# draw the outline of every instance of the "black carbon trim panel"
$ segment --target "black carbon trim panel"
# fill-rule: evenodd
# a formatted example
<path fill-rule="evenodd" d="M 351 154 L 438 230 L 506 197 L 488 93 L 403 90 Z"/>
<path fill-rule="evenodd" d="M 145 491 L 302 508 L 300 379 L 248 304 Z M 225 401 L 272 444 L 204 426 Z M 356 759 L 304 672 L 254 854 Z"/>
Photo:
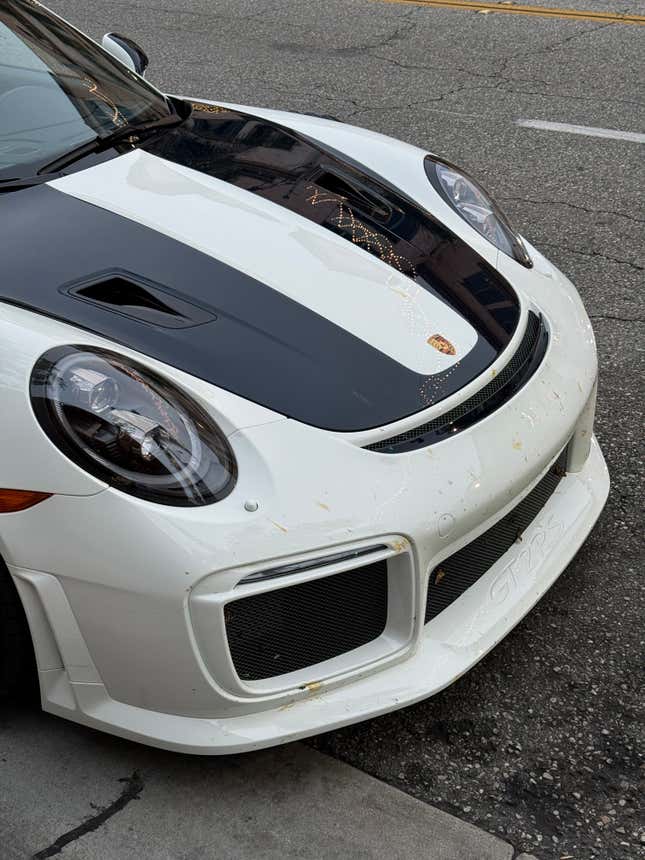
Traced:
<path fill-rule="evenodd" d="M 387 621 L 388 599 L 387 562 L 383 560 L 360 568 L 236 600 L 227 604 L 224 611 L 228 644 L 236 672 L 244 680 L 260 680 L 303 669 L 333 658 L 373 641 L 382 634 Z"/>
<path fill-rule="evenodd" d="M 552 467 L 530 493 L 510 512 L 480 536 L 435 567 L 429 577 L 425 618 L 426 624 L 449 606 L 488 571 L 521 537 L 523 533 L 537 517 L 557 488 L 566 471 L 568 447 L 565 447 Z"/>
<path fill-rule="evenodd" d="M 543 319 L 533 312 L 529 312 L 526 330 L 518 348 L 508 363 L 494 379 L 469 398 L 441 416 L 407 431 L 365 446 L 366 450 L 389 454 L 403 453 L 433 444 L 464 430 L 491 414 L 508 400 L 527 383 L 541 363 L 548 345 L 548 333 Z"/>

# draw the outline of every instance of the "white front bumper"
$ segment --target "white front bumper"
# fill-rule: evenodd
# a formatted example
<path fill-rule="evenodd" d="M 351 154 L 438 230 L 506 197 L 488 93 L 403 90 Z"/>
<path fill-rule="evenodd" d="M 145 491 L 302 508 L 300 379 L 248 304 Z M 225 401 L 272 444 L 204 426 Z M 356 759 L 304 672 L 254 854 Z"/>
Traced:
<path fill-rule="evenodd" d="M 22 513 L 3 516 L 0 550 L 15 577 L 28 615 L 36 647 L 44 709 L 82 723 L 165 748 L 198 753 L 236 752 L 284 742 L 374 716 L 434 694 L 464 673 L 511 630 L 558 577 L 590 531 L 606 500 L 609 482 L 602 454 L 591 437 L 597 368 L 593 333 L 576 292 L 567 280 L 536 253 L 537 267 L 530 272 L 507 260 L 508 277 L 522 286 L 551 326 L 549 349 L 538 371 L 508 403 L 471 428 L 437 444 L 403 455 L 380 454 L 361 449 L 370 439 L 345 438 L 261 412 L 255 427 L 250 420 L 229 436 L 239 464 L 239 480 L 231 495 L 214 505 L 193 509 L 158 506 L 97 486 L 93 495 L 58 495 Z M 296 559 L 386 541 L 407 565 L 408 617 L 394 624 L 389 647 L 359 659 L 341 657 L 271 683 L 245 684 L 234 673 L 223 630 L 223 606 L 243 574 Z M 428 625 L 423 624 L 428 575 L 438 563 L 480 535 L 527 495 L 573 438 L 571 469 L 523 537 L 473 586 Z M 398 432 L 417 419 L 408 419 L 391 428 Z M 257 512 L 244 509 L 250 499 L 258 502 Z"/>
<path fill-rule="evenodd" d="M 327 690 L 324 683 L 314 684 L 275 707 L 227 717 L 196 717 L 163 713 L 116 701 L 98 679 L 68 683 L 62 670 L 53 668 L 42 673 L 45 710 L 118 735 L 173 750 L 201 754 L 235 753 L 289 741 L 363 720 L 413 703 L 440 691 L 467 671 L 495 646 L 524 616 L 560 575 L 588 534 L 603 507 L 610 483 L 601 451 L 594 439 L 583 471 L 567 475 L 520 542 L 505 554 L 483 577 L 431 623 L 422 628 L 413 653 L 387 668 L 367 672 L 350 682 Z M 54 584 L 42 582 L 43 575 L 13 568 L 24 590 L 30 586 L 44 593 Z M 59 607 L 58 623 L 74 638 L 79 632 L 70 618 L 64 619 L 65 607 Z M 78 643 L 69 642 L 62 649 L 76 648 L 79 653 Z M 118 637 L 118 619 L 114 619 L 114 634 Z"/>

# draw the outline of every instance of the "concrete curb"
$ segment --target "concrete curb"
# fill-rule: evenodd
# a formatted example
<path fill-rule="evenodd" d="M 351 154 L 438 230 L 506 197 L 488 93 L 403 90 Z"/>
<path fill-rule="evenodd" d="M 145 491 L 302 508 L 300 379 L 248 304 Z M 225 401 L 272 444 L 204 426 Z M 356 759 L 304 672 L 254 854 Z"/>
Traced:
<path fill-rule="evenodd" d="M 332 758 L 298 744 L 227 758 L 195 758 L 155 750 L 96 733 L 42 714 L 24 713 L 6 717 L 0 741 L 3 792 L 0 807 L 0 837 L 5 858 L 48 857 L 127 860 L 153 857 L 157 860 L 207 860 L 211 858 L 326 858 L 424 858 L 428 860 L 511 860 L 514 852 L 505 842 Z"/>

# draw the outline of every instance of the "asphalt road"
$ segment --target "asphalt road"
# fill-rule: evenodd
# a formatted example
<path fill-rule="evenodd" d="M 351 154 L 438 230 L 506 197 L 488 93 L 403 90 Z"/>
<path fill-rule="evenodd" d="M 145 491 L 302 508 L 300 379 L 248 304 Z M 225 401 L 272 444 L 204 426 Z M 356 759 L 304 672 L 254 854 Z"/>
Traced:
<path fill-rule="evenodd" d="M 645 832 L 639 812 L 639 779 L 643 774 L 643 626 L 642 473 L 644 272 L 643 143 L 519 127 L 516 120 L 536 120 L 645 133 L 643 78 L 644 28 L 627 24 L 462 11 L 362 0 L 123 0 L 89 4 L 83 0 L 51 0 L 52 7 L 95 36 L 112 29 L 135 37 L 152 56 L 148 77 L 166 91 L 305 112 L 324 113 L 408 140 L 464 166 L 487 186 L 526 236 L 556 262 L 578 285 L 595 325 L 601 366 L 597 429 L 612 474 L 612 494 L 596 529 L 559 582 L 519 627 L 474 670 L 439 696 L 406 710 L 314 739 L 311 744 L 429 803 L 480 826 L 539 858 L 630 860 L 644 854 Z M 645 14 L 643 1 L 566 0 L 565 7 Z"/>

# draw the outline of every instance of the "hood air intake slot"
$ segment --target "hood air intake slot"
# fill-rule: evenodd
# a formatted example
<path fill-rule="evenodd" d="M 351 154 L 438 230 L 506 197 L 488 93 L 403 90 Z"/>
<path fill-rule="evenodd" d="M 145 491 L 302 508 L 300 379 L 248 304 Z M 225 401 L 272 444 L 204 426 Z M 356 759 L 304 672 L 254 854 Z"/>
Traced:
<path fill-rule="evenodd" d="M 159 285 L 125 272 L 111 272 L 95 276 L 90 280 L 68 286 L 62 290 L 78 299 L 90 302 L 112 312 L 133 318 L 145 323 L 166 328 L 180 329 L 203 324 L 215 320 L 216 316 L 204 309 L 171 294 Z"/>

